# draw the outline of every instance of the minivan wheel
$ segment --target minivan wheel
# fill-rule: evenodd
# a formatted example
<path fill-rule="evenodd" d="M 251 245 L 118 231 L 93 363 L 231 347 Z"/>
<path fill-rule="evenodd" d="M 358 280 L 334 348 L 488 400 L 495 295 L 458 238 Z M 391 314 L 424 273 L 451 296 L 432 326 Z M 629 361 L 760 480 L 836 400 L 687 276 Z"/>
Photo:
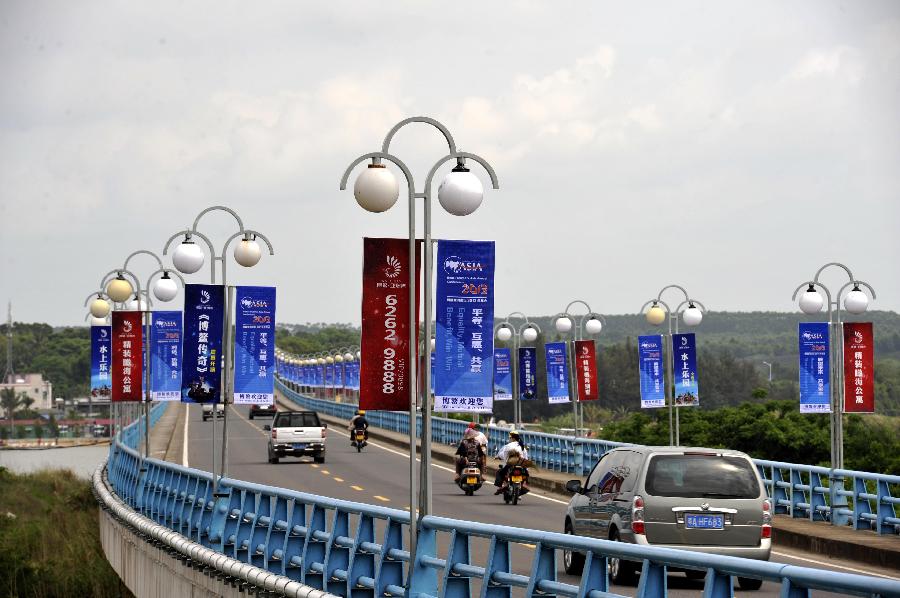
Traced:
<path fill-rule="evenodd" d="M 585 561 L 585 555 L 576 551 L 565 550 L 563 553 L 564 568 L 566 573 L 572 575 L 579 575 L 582 573 Z M 567 521 L 565 525 L 565 533 L 568 535 L 574 535 L 574 534 L 571 524 Z"/>
<path fill-rule="evenodd" d="M 635 563 L 614 557 L 609 557 L 608 561 L 609 575 L 610 582 L 619 585 L 633 585 L 636 580 L 636 576 Z M 616 542 L 620 542 L 621 540 L 619 533 L 616 529 L 611 535 L 610 540 Z"/>
<path fill-rule="evenodd" d="M 762 580 L 754 578 L 738 577 L 738 582 L 741 590 L 759 590 L 762 584 Z"/>

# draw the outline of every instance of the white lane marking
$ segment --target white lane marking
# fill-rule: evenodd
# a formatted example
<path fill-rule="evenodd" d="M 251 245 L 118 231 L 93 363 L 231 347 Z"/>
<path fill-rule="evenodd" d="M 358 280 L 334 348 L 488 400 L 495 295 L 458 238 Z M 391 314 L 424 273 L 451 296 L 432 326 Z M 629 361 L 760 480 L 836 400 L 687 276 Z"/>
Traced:
<path fill-rule="evenodd" d="M 568 505 L 570 502 L 557 499 L 540 494 L 539 494 L 532 490 L 529 494 L 533 497 L 564 505 Z M 386 451 L 409 459 L 408 453 L 404 453 L 387 447 L 374 442 L 370 440 L 368 444 Z M 440 469 L 444 471 L 450 472 L 455 474 L 455 470 L 432 462 L 432 467 Z M 422 461 L 418 457 L 415 461 Z"/>
<path fill-rule="evenodd" d="M 190 414 L 189 403 L 184 403 L 185 413 L 183 435 L 182 466 L 189 467 L 188 460 L 188 425 Z"/>
<path fill-rule="evenodd" d="M 776 551 L 772 550 L 772 554 L 788 558 L 832 568 L 844 570 L 852 572 L 889 579 L 900 579 L 900 578 L 878 573 L 868 570 L 838 565 L 831 562 L 801 557 L 794 554 Z"/>

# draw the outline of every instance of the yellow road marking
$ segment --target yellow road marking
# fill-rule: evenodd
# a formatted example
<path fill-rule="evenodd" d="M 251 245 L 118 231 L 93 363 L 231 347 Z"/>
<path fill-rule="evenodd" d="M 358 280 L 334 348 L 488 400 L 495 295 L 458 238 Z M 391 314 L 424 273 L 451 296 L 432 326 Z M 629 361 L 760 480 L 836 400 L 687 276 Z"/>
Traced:
<path fill-rule="evenodd" d="M 373 499 L 374 498 L 383 502 L 390 502 L 390 499 L 384 497 L 379 495 L 374 495 Z"/>
<path fill-rule="evenodd" d="M 535 549 L 537 547 L 533 544 L 524 543 L 521 545 L 531 549 Z"/>
<path fill-rule="evenodd" d="M 351 488 L 357 491 L 362 491 L 365 489 L 361 487 L 356 485 L 352 485 Z"/>
<path fill-rule="evenodd" d="M 318 469 L 320 467 L 316 464 L 311 464 L 311 467 Z"/>
<path fill-rule="evenodd" d="M 343 479 L 339 477 L 334 477 L 333 479 L 338 482 L 344 482 L 344 479 Z"/>
<path fill-rule="evenodd" d="M 327 470 L 322 470 L 319 472 L 325 475 L 329 475 L 331 473 Z"/>

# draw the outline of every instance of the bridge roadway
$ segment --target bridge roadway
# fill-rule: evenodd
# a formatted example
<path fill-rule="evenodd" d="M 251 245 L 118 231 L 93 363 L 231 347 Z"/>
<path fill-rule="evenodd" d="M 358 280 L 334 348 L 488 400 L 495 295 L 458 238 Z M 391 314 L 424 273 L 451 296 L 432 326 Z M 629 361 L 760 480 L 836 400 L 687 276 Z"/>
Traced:
<path fill-rule="evenodd" d="M 326 463 L 318 465 L 310 459 L 285 458 L 278 465 L 268 464 L 266 456 L 267 433 L 261 429 L 271 418 L 248 420 L 248 407 L 232 405 L 229 417 L 229 476 L 247 481 L 398 509 L 408 509 L 408 454 L 374 440 L 361 454 L 350 446 L 348 434 L 344 429 L 329 428 Z M 464 496 L 452 481 L 453 473 L 447 466 L 434 464 L 433 504 L 436 515 L 503 525 L 561 532 L 567 501 L 565 497 L 535 490 L 516 506 L 508 506 L 486 486 L 472 497 Z M 203 422 L 199 406 L 190 406 L 184 428 L 176 431 L 186 439 L 187 452 L 179 457 L 192 467 L 211 472 L 212 421 Z M 898 572 L 777 548 L 773 552 L 772 561 L 839 571 L 899 578 Z M 700 596 L 704 582 L 689 580 L 682 573 L 672 573 L 668 582 L 671 596 Z M 513 545 L 511 555 L 518 573 L 529 575 L 533 547 Z M 760 591 L 752 594 L 735 589 L 738 594 L 761 596 L 779 596 L 779 585 L 766 581 Z M 472 549 L 473 561 L 485 562 L 487 546 L 474 543 Z M 563 573 L 560 557 L 560 580 L 578 585 L 579 579 Z M 635 588 L 616 586 L 611 590 L 626 595 L 634 594 Z M 814 596 L 833 596 L 838 595 L 815 591 Z"/>

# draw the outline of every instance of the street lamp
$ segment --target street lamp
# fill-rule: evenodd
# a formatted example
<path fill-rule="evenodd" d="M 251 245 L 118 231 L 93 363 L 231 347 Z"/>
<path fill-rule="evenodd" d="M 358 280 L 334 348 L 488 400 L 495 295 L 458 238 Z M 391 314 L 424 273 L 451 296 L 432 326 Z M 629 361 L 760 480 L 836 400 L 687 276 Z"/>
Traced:
<path fill-rule="evenodd" d="M 762 363 L 768 367 L 768 382 L 771 383 L 772 381 L 772 363 L 766 361 L 762 361 Z"/>
<path fill-rule="evenodd" d="M 519 394 L 520 377 L 518 355 L 518 350 L 521 339 L 530 344 L 537 339 L 541 329 L 536 322 L 531 322 L 523 312 L 512 312 L 501 322 L 495 326 L 495 337 L 502 342 L 512 341 L 510 360 L 512 382 L 513 416 L 514 427 L 519 428 L 522 420 L 522 407 Z M 517 328 L 510 320 L 513 317 L 525 320 L 523 324 Z"/>
<path fill-rule="evenodd" d="M 361 163 L 370 162 L 354 183 L 354 196 L 361 207 L 372 212 L 382 212 L 393 206 L 399 195 L 399 186 L 392 172 L 385 167 L 383 160 L 390 162 L 400 169 L 406 179 L 408 192 L 408 229 L 410 262 L 409 285 L 410 313 L 409 330 L 412 335 L 418 328 L 416 313 L 416 253 L 415 198 L 424 199 L 424 337 L 431 338 L 431 285 L 432 251 L 431 225 L 432 185 L 435 174 L 446 163 L 455 162 L 454 168 L 446 175 L 438 191 L 439 203 L 451 214 L 461 216 L 469 214 L 480 205 L 483 192 L 480 181 L 465 165 L 468 159 L 484 167 L 495 190 L 499 187 L 495 171 L 484 159 L 474 154 L 458 151 L 453 137 L 447 127 L 430 117 L 412 117 L 397 123 L 386 135 L 380 152 L 373 152 L 357 157 L 345 171 L 340 182 L 340 190 L 346 189 L 349 177 L 354 168 Z M 413 175 L 404 162 L 390 152 L 390 144 L 394 136 L 402 127 L 414 123 L 423 123 L 436 128 L 446 140 L 449 152 L 432 166 L 426 177 L 423 192 L 416 191 Z M 430 393 L 426 393 L 422 406 L 422 451 L 420 476 L 422 500 L 418 500 L 415 487 L 416 467 L 416 401 L 418 386 L 416 371 L 411 371 L 409 378 L 410 441 L 410 511 L 414 519 L 417 507 L 420 518 L 432 513 L 431 480 L 431 422 Z M 416 343 L 409 342 L 409 364 L 417 364 Z M 417 524 L 410 524 L 410 551 L 414 550 Z M 426 366 L 424 388 L 430 389 L 430 368 Z M 427 343 L 425 363 L 430 363 L 431 346 Z"/>
<path fill-rule="evenodd" d="M 221 476 L 217 476 L 215 447 L 216 443 L 216 423 L 217 417 L 213 416 L 213 465 L 214 495 L 218 496 L 219 478 L 227 476 L 228 458 L 228 404 L 233 402 L 231 383 L 231 333 L 232 327 L 231 314 L 233 303 L 232 292 L 234 287 L 227 286 L 227 262 L 225 256 L 232 241 L 238 238 L 242 239 L 234 249 L 234 259 L 240 266 L 251 267 L 260 261 L 261 251 L 256 238 L 262 239 L 266 245 L 270 255 L 274 255 L 273 246 L 266 236 L 255 230 L 245 228 L 241 219 L 235 211 L 225 206 L 212 206 L 203 210 L 195 217 L 192 227 L 175 233 L 167 241 L 163 249 L 163 255 L 167 254 L 171 244 L 179 237 L 183 237 L 182 241 L 175 249 L 172 258 L 173 264 L 178 271 L 187 274 L 197 273 L 203 266 L 206 258 L 202 249 L 193 240 L 194 236 L 200 238 L 207 246 L 210 257 L 211 284 L 216 284 L 216 262 L 220 263 L 222 285 L 226 290 L 225 311 L 223 321 L 223 349 L 224 365 L 221 369 L 220 380 L 220 389 L 223 405 L 223 427 L 221 457 Z M 229 214 L 237 221 L 238 231 L 227 238 L 220 253 L 216 254 L 215 248 L 210 238 L 198 231 L 198 224 L 203 216 L 214 211 L 221 211 Z"/>
<path fill-rule="evenodd" d="M 848 267 L 840 263 L 830 262 L 819 268 L 812 280 L 800 284 L 793 293 L 792 300 L 798 300 L 799 308 L 807 315 L 818 313 L 827 302 L 827 312 L 829 328 L 832 340 L 829 344 L 830 350 L 829 358 L 831 365 L 830 405 L 831 409 L 831 463 L 833 469 L 842 469 L 844 465 L 843 444 L 843 422 L 842 418 L 844 403 L 843 338 L 843 323 L 841 315 L 841 300 L 843 296 L 844 309 L 850 313 L 858 315 L 866 311 L 869 301 L 868 297 L 860 287 L 865 287 L 873 299 L 877 298 L 874 289 L 866 282 L 856 279 Z M 842 269 L 850 280 L 840 287 L 835 296 L 819 279 L 822 272 L 831 266 Z M 818 290 L 824 291 L 825 296 L 824 300 Z M 797 297 L 805 285 L 806 290 Z M 844 294 L 851 287 L 850 291 Z"/>
<path fill-rule="evenodd" d="M 693 327 L 700 324 L 707 309 L 700 301 L 691 298 L 681 285 L 671 284 L 662 288 L 655 299 L 648 301 L 642 306 L 641 311 L 650 325 L 657 326 L 668 320 L 668 333 L 664 335 L 665 339 L 666 354 L 665 369 L 665 396 L 669 409 L 669 432 L 671 446 L 680 446 L 680 420 L 679 413 L 674 407 L 674 399 L 672 389 L 674 383 L 672 369 L 672 360 L 673 356 L 672 337 L 673 333 L 677 334 L 679 329 L 679 315 L 686 326 Z M 684 300 L 679 303 L 674 311 L 670 309 L 668 304 L 662 300 L 663 293 L 670 289 L 676 289 L 683 294 Z"/>
<path fill-rule="evenodd" d="M 590 306 L 583 300 L 574 300 L 569 303 L 564 311 L 557 315 L 554 322 L 556 330 L 565 337 L 573 328 L 573 315 L 569 311 L 575 304 L 579 304 L 587 308 L 587 313 L 581 316 L 575 329 L 574 339 L 571 344 L 566 340 L 569 377 L 568 381 L 570 388 L 570 397 L 573 407 L 573 424 L 575 437 L 579 437 L 579 428 L 583 426 L 583 409 L 579 409 L 578 393 L 575 372 L 575 362 L 576 356 L 574 342 L 583 340 L 583 332 L 593 335 L 599 334 L 605 325 L 605 318 L 592 310 Z"/>

